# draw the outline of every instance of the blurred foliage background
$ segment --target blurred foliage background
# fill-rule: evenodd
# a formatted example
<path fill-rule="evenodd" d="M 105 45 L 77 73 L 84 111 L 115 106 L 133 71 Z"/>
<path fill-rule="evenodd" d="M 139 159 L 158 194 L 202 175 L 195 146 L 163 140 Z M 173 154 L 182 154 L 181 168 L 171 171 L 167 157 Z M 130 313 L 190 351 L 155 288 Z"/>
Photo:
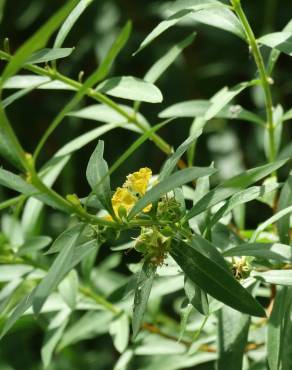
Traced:
<path fill-rule="evenodd" d="M 119 29 L 130 18 L 133 22 L 133 33 L 112 71 L 112 75 L 130 75 L 142 78 L 155 61 L 169 48 L 195 30 L 199 33 L 192 45 L 188 47 L 157 83 L 164 96 L 163 104 L 142 104 L 142 111 L 152 125 L 158 122 L 158 113 L 173 103 L 193 99 L 208 99 L 224 85 L 231 86 L 254 77 L 255 66 L 247 48 L 240 39 L 221 30 L 199 24 L 188 24 L 173 28 L 136 56 L 131 56 L 142 41 L 158 22 L 158 15 L 168 8 L 167 1 L 99 0 L 90 5 L 71 32 L 64 46 L 77 48 L 70 58 L 62 60 L 58 65 L 61 72 L 76 79 L 82 70 L 86 77 L 94 70 L 116 36 Z M 264 152 L 262 146 L 261 130 L 245 122 L 214 119 L 207 126 L 205 135 L 199 140 L 196 156 L 196 165 L 208 165 L 213 160 L 221 171 L 221 177 L 229 177 L 247 167 L 253 167 L 264 163 Z M 33 151 L 38 140 L 54 116 L 68 101 L 70 93 L 62 91 L 54 92 L 36 90 L 16 102 L 7 112 L 22 143 L 28 152 Z M 0 43 L 8 36 L 9 40 L 12 53 L 52 14 L 64 3 L 59 0 L 45 0 L 5 1 L 1 0 L 0 5 L 2 9 L 2 20 L 0 28 Z M 0 344 L 0 370 L 32 370 L 41 368 L 39 354 L 42 341 L 42 328 L 36 326 L 32 318 L 26 318 Z M 95 370 L 111 369 L 118 356 L 108 336 L 101 336 L 66 348 L 53 364 L 50 369 Z M 290 0 L 248 0 L 242 1 L 257 36 L 282 29 L 291 18 L 292 4 Z M 82 198 L 89 190 L 84 176 L 87 161 L 96 143 L 94 142 L 75 154 L 56 185 L 57 190 L 62 193 L 76 193 Z M 155 174 L 166 158 L 150 141 L 141 147 L 113 176 L 113 187 L 120 185 L 127 174 L 143 166 L 150 166 Z M 63 144 L 79 134 L 93 128 L 96 122 L 72 118 L 66 119 L 50 139 L 42 154 L 42 160 L 48 158 Z M 291 63 L 288 56 L 281 55 L 274 74 L 274 99 L 276 103 L 280 101 L 286 110 L 292 107 Z M 106 146 L 105 158 L 111 164 L 133 141 L 137 135 L 119 128 L 104 135 Z M 180 119 L 169 125 L 160 133 L 174 148 L 186 138 L 192 119 Z M 40 222 L 40 228 L 45 234 L 57 236 L 68 223 L 67 217 L 47 210 L 45 222 Z M 237 102 L 247 109 L 261 111 L 263 98 L 256 87 L 239 96 Z M 250 227 L 254 225 L 270 213 L 268 207 L 252 202 L 248 207 Z M 292 128 L 289 123 L 284 126 L 283 141 L 287 144 L 291 139 Z M 99 259 L 104 260 L 109 252 L 104 247 Z M 0 200 L 5 199 L 7 190 L 0 189 Z M 89 103 L 85 99 L 79 108 Z M 203 370 L 204 366 L 194 367 Z"/>

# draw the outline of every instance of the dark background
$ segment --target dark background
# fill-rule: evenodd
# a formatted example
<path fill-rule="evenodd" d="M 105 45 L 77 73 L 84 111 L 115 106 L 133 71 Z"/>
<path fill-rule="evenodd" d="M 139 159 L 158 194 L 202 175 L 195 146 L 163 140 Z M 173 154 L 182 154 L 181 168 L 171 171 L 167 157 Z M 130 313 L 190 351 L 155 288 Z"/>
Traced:
<path fill-rule="evenodd" d="M 133 32 L 126 47 L 119 56 L 111 74 L 116 76 L 130 75 L 142 78 L 152 64 L 174 44 L 189 35 L 195 28 L 198 34 L 193 44 L 188 47 L 157 83 L 164 96 L 163 104 L 142 104 L 142 111 L 152 125 L 158 122 L 158 113 L 173 103 L 191 99 L 208 99 L 223 86 L 230 86 L 256 77 L 254 63 L 247 47 L 240 39 L 224 31 L 199 24 L 193 27 L 175 27 L 165 33 L 137 56 L 131 56 L 145 37 L 159 21 L 157 9 L 164 1 L 103 0 L 95 2 L 89 6 L 67 38 L 64 47 L 77 47 L 69 58 L 57 63 L 61 72 L 76 79 L 82 69 L 87 77 L 95 68 L 122 26 L 130 18 L 133 23 Z M 196 165 L 209 165 L 212 160 L 222 171 L 222 177 L 232 175 L 242 169 L 259 165 L 265 162 L 262 141 L 263 131 L 246 122 L 216 119 L 209 123 L 197 146 Z M 23 146 L 28 152 L 32 152 L 45 129 L 70 98 L 70 92 L 33 91 L 7 109 L 9 117 Z M 8 0 L 4 9 L 4 15 L 0 29 L 0 46 L 5 37 L 9 37 L 12 53 L 65 2 L 54 0 Z M 22 330 L 17 330 L 17 337 L 11 333 L 1 345 L 0 355 L 4 362 L 0 358 L 0 370 L 17 369 L 39 369 L 39 352 L 43 334 L 28 320 L 22 323 Z M 292 17 L 292 4 L 290 0 L 242 0 L 256 36 L 260 36 L 266 33 L 281 30 Z M 96 342 L 92 341 L 79 344 L 78 351 L 65 350 L 64 363 L 62 358 L 55 369 L 97 369 L 95 357 L 97 353 L 105 359 L 100 362 L 106 364 L 99 369 L 111 369 L 105 358 L 116 356 L 109 337 L 103 337 Z M 74 193 L 81 197 L 86 195 L 89 190 L 85 177 L 86 164 L 96 143 L 94 142 L 75 154 L 57 183 L 56 188 L 61 194 Z M 166 157 L 152 143 L 147 142 L 112 176 L 113 187 L 120 185 L 127 174 L 141 167 L 150 166 L 157 173 Z M 49 159 L 57 149 L 74 137 L 95 127 L 98 122 L 67 118 L 49 140 L 40 158 L 41 163 Z M 281 55 L 274 73 L 273 94 L 275 105 L 280 101 L 286 111 L 292 107 L 291 57 Z M 106 134 L 103 138 L 106 144 L 105 157 L 110 165 L 137 137 L 134 133 L 120 129 Z M 180 119 L 159 132 L 174 148 L 187 137 L 191 119 Z M 249 89 L 235 101 L 248 109 L 264 115 L 260 94 L 253 89 Z M 269 215 L 270 210 L 266 206 L 253 203 L 253 209 L 248 208 L 248 226 L 251 227 Z M 58 226 L 53 228 L 49 222 L 44 225 L 44 230 L 56 236 L 63 228 L 68 220 L 60 218 Z M 291 140 L 291 121 L 284 125 L 282 148 Z M 0 200 L 11 194 L 0 188 Z M 80 107 L 95 103 L 85 98 Z M 6 360 L 13 367 L 5 367 Z M 2 162 L 9 169 L 8 163 Z M 285 172 L 279 174 L 284 178 Z"/>

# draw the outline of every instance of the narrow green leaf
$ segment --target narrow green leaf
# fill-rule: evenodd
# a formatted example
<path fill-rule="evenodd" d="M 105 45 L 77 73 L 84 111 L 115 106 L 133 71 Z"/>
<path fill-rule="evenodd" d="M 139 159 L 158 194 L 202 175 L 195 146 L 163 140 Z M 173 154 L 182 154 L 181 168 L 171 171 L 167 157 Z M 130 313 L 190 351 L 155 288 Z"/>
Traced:
<path fill-rule="evenodd" d="M 34 235 L 35 231 L 38 224 L 40 214 L 44 207 L 45 203 L 36 199 L 32 198 L 27 200 L 23 210 L 21 222 L 23 230 L 26 235 Z M 46 163 L 39 173 L 39 175 L 46 186 L 52 187 L 55 182 L 68 162 L 71 157 L 67 156 L 53 160 Z"/>
<path fill-rule="evenodd" d="M 245 89 L 253 84 L 253 82 L 243 82 L 236 85 L 231 88 L 225 87 L 223 88 L 213 96 L 210 100 L 211 104 L 210 106 L 206 111 L 204 115 L 204 119 L 207 121 L 215 117 L 231 100 Z"/>
<path fill-rule="evenodd" d="M 166 161 L 163 166 L 158 178 L 158 181 L 162 181 L 172 173 L 182 155 L 183 155 L 192 144 L 202 133 L 202 129 L 199 127 L 176 149 L 176 150 Z"/>
<path fill-rule="evenodd" d="M 59 202 L 52 198 L 51 196 L 41 192 L 34 186 L 28 183 L 20 177 L 6 170 L 0 168 L 0 185 L 4 186 L 11 189 L 21 193 L 27 196 L 32 196 L 44 203 L 52 207 L 63 211 L 67 213 L 72 213 L 72 209 L 70 207 L 66 207 L 63 202 Z"/>
<path fill-rule="evenodd" d="M 0 102 L 0 155 L 6 159 L 15 166 L 19 169 L 23 170 L 27 168 L 27 160 L 23 149 L 16 136 L 8 119 L 4 110 L 2 102 Z"/>
<path fill-rule="evenodd" d="M 260 280 L 261 281 L 271 284 L 281 285 L 288 286 L 292 286 L 292 270 L 268 270 L 270 271 L 260 272 L 252 272 L 252 276 Z"/>
<path fill-rule="evenodd" d="M 292 288 L 282 287 L 277 287 L 277 291 L 275 299 L 273 305 L 273 309 L 270 317 L 267 324 L 267 358 L 270 370 L 279 370 L 281 367 L 281 356 L 283 349 L 284 336 L 285 330 L 284 323 L 289 301 L 291 302 Z"/>
<path fill-rule="evenodd" d="M 129 339 L 129 321 L 128 317 L 126 313 L 122 313 L 122 314 L 115 318 L 114 319 L 110 325 L 109 329 L 109 333 L 112 335 L 114 345 L 118 352 L 123 353 L 126 348 L 127 348 Z"/>
<path fill-rule="evenodd" d="M 159 23 L 143 41 L 140 46 L 139 49 L 132 55 L 135 55 L 147 46 L 156 38 L 168 29 L 170 28 L 189 15 L 193 10 L 191 9 L 183 9 L 172 15 L 170 17 L 163 21 Z"/>
<path fill-rule="evenodd" d="M 71 311 L 75 310 L 77 303 L 77 298 L 79 286 L 78 275 L 75 269 L 72 269 L 68 274 L 61 282 L 58 287 L 58 291 L 59 291 L 62 298 L 67 305 L 68 307 Z"/>
<path fill-rule="evenodd" d="M 5 323 L 2 331 L 0 337 L 1 340 L 19 319 L 32 305 L 34 293 L 35 293 L 35 288 L 31 293 L 23 297 L 12 312 Z"/>
<path fill-rule="evenodd" d="M 191 239 L 190 239 L 188 243 L 189 247 L 190 247 L 196 250 L 211 260 L 215 263 L 217 263 L 220 267 L 224 269 L 230 274 L 232 274 L 231 273 L 226 262 L 221 253 L 217 250 L 216 246 L 206 239 L 202 237 L 203 236 L 197 234 L 193 234 Z"/>
<path fill-rule="evenodd" d="M 67 229 L 57 237 L 53 243 L 50 248 L 45 254 L 49 254 L 58 253 L 62 251 L 64 245 L 70 244 L 72 239 L 74 239 L 76 235 L 81 233 L 82 229 L 84 228 L 84 224 L 80 223 L 77 224 Z"/>
<path fill-rule="evenodd" d="M 192 281 L 209 294 L 218 300 L 235 309 L 244 313 L 260 317 L 265 316 L 265 312 L 263 308 L 241 284 L 225 269 L 195 249 L 191 247 L 182 241 L 174 241 L 171 246 L 170 253 L 175 260 L 184 272 Z"/>
<path fill-rule="evenodd" d="M 129 214 L 129 219 L 130 219 L 140 212 L 149 204 L 156 201 L 163 195 L 172 190 L 196 179 L 205 176 L 214 174 L 217 170 L 212 168 L 204 167 L 191 167 L 177 172 L 171 175 L 161 182 L 156 185 L 148 191 L 146 193 L 133 207 Z"/>
<path fill-rule="evenodd" d="M 98 199 L 107 211 L 111 214 L 113 214 L 112 206 L 111 201 L 111 196 L 110 179 L 107 175 L 108 171 L 108 167 L 106 161 L 103 159 L 104 145 L 103 141 L 99 141 L 97 146 L 90 158 L 88 164 L 86 172 L 86 176 L 89 183 L 94 193 Z"/>
<path fill-rule="evenodd" d="M 56 48 L 54 49 L 46 48 L 37 51 L 30 56 L 26 62 L 28 64 L 36 64 L 45 63 L 58 59 L 64 58 L 72 54 L 74 48 Z"/>
<path fill-rule="evenodd" d="M 111 96 L 137 101 L 141 101 L 151 103 L 158 103 L 162 102 L 163 98 L 161 93 L 159 89 L 154 85 L 141 79 L 135 77 L 129 76 L 123 76 L 121 77 L 114 77 L 106 80 L 99 84 L 96 89 L 101 92 Z"/>
<path fill-rule="evenodd" d="M 186 221 L 197 215 L 216 204 L 226 199 L 239 191 L 264 178 L 284 165 L 287 161 L 287 159 L 283 159 L 278 161 L 248 170 L 230 179 L 226 180 L 214 189 L 209 192 L 192 207 L 185 217 Z"/>
<path fill-rule="evenodd" d="M 193 33 L 183 40 L 177 44 L 175 45 L 165 54 L 149 69 L 144 78 L 144 80 L 151 83 L 155 83 L 168 68 L 177 58 L 182 52 L 185 48 L 189 46 L 194 40 L 196 33 Z"/>
<path fill-rule="evenodd" d="M 73 250 L 82 230 L 81 226 L 80 228 L 75 229 L 73 233 L 71 228 L 67 234 L 66 242 L 65 240 L 61 251 L 56 258 L 50 268 L 47 274 L 39 284 L 36 288 L 33 298 L 33 308 L 35 313 L 37 314 L 40 312 L 43 305 L 46 300 L 51 293 L 57 286 L 65 276 L 69 272 L 68 267 L 73 255 Z"/>
<path fill-rule="evenodd" d="M 120 124 L 120 126 L 124 126 L 134 131 L 141 132 L 139 128 L 138 129 L 133 125 L 127 125 L 128 121 L 126 117 L 122 115 L 118 112 L 110 107 L 102 104 L 94 104 L 77 111 L 71 112 L 67 115 L 101 122 L 109 123 L 114 124 L 112 123 Z M 122 104 L 117 105 L 121 110 L 125 111 L 128 115 L 132 116 L 136 113 L 133 108 Z M 136 118 L 146 127 L 150 127 L 145 118 L 142 114 L 138 113 Z"/>
<path fill-rule="evenodd" d="M 204 116 L 211 105 L 211 102 L 208 100 L 189 100 L 172 105 L 159 113 L 159 117 L 163 118 L 178 117 L 200 117 Z M 264 125 L 264 120 L 255 114 L 245 109 L 239 105 L 232 105 L 228 104 L 218 112 L 215 117 L 221 118 L 236 119 L 243 120 L 261 125 Z"/>
<path fill-rule="evenodd" d="M 89 131 L 88 131 L 84 134 L 83 134 L 72 140 L 67 143 L 55 153 L 54 158 L 56 158 L 66 156 L 73 153 L 78 150 L 82 148 L 89 143 L 106 133 L 120 126 L 121 125 L 117 124 L 113 123 L 114 124 L 106 124 Z"/>
<path fill-rule="evenodd" d="M 98 69 L 98 78 L 95 77 L 95 83 L 96 83 L 102 80 L 106 77 L 110 70 L 117 56 L 123 48 L 128 40 L 129 37 L 132 29 L 132 22 L 128 21 L 117 38 L 104 59 L 103 60 Z"/>
<path fill-rule="evenodd" d="M 267 67 L 267 73 L 270 77 L 272 75 L 273 71 L 281 53 L 278 49 L 274 48 L 275 49 L 272 49 L 270 53 L 268 62 Z M 284 32 L 292 32 L 292 20 L 290 20 L 283 29 Z"/>
<path fill-rule="evenodd" d="M 290 173 L 281 191 L 278 203 L 277 210 L 278 211 L 280 211 L 292 205 L 292 173 Z M 287 215 L 279 219 L 277 223 L 277 227 L 280 240 L 282 243 L 289 244 L 290 242 L 290 237 L 289 233 L 290 229 L 290 216 L 288 213 Z"/>
<path fill-rule="evenodd" d="M 74 248 L 72 257 L 68 266 L 68 270 L 70 270 L 80 263 L 83 259 L 87 257 L 90 253 L 96 252 L 96 251 L 99 247 L 99 241 L 96 239 L 94 239 L 78 245 Z"/>
<path fill-rule="evenodd" d="M 236 311 L 229 307 L 224 306 L 218 313 L 218 328 L 219 354 L 217 364 L 217 370 L 226 370 L 232 363 L 232 370 L 241 370 L 242 368 L 243 357 L 247 343 L 250 323 L 250 316 Z"/>
<path fill-rule="evenodd" d="M 165 31 L 173 26 L 182 20 L 187 17 L 192 13 L 202 11 L 203 9 L 212 8 L 212 7 L 217 9 L 224 6 L 223 4 L 217 1 L 215 2 L 209 3 L 204 0 L 199 0 L 196 4 L 191 6 L 187 9 L 187 8 L 180 9 L 165 20 L 159 23 L 143 41 L 140 46 L 138 50 L 134 54 L 134 55 L 138 53 L 152 42 Z"/>
<path fill-rule="evenodd" d="M 3 72 L 0 82 L 0 89 L 6 80 L 17 72 L 26 62 L 30 55 L 35 51 L 45 46 L 49 38 L 55 30 L 59 27 L 70 12 L 79 0 L 70 0 L 42 26 L 39 30 L 22 45 L 17 51 L 10 61 L 6 66 Z"/>
<path fill-rule="evenodd" d="M 0 184 L 3 186 L 11 189 L 24 194 L 26 195 L 30 195 L 34 194 L 38 192 L 32 185 L 27 182 L 21 177 L 13 173 L 2 168 L 0 168 Z"/>
<path fill-rule="evenodd" d="M 44 84 L 42 83 L 38 83 L 34 85 L 32 85 L 17 92 L 12 94 L 2 101 L 2 104 L 3 108 L 6 108 L 17 100 L 24 96 L 28 94 L 32 91 L 38 88 Z"/>
<path fill-rule="evenodd" d="M 266 229 L 267 227 L 280 220 L 284 217 L 291 214 L 292 212 L 292 205 L 290 206 L 285 208 L 276 213 L 271 217 L 266 220 L 261 224 L 260 224 L 254 232 L 250 239 L 250 242 L 256 241 L 256 240 L 260 233 Z"/>
<path fill-rule="evenodd" d="M 50 237 L 46 236 L 36 236 L 27 239 L 24 244 L 21 245 L 18 250 L 17 255 L 21 256 L 29 253 L 33 253 L 37 251 L 41 250 L 46 247 L 50 244 L 52 240 Z"/>
<path fill-rule="evenodd" d="M 78 320 L 73 322 L 68 328 L 65 332 L 58 346 L 59 351 L 68 346 L 78 342 L 82 340 L 88 339 L 95 338 L 99 335 L 106 333 L 108 331 L 109 325 L 112 319 L 113 313 L 106 311 L 88 311 Z"/>
<path fill-rule="evenodd" d="M 156 267 L 152 264 L 150 260 L 146 259 L 142 267 L 142 269 L 138 277 L 137 283 L 135 291 L 133 313 L 132 323 L 133 335 L 134 339 L 138 333 L 140 329 L 143 318 L 147 305 L 153 282 L 155 277 Z"/>
<path fill-rule="evenodd" d="M 193 306 L 196 309 L 203 315 L 208 315 L 209 313 L 209 308 L 208 297 L 205 291 L 201 289 L 201 288 L 190 279 L 187 277 L 185 277 L 185 281 L 184 288 L 186 295 L 189 301 Z"/>
<path fill-rule="evenodd" d="M 292 262 L 292 247 L 288 245 L 277 243 L 243 243 L 238 246 L 228 249 L 223 252 L 224 256 L 250 256 L 257 257 L 265 259 L 271 259 L 276 260 L 282 262 Z"/>
<path fill-rule="evenodd" d="M 254 186 L 238 192 L 231 197 L 214 215 L 208 224 L 209 229 L 216 223 L 225 215 L 238 206 L 264 196 L 278 189 L 280 185 L 279 183 L 273 183 L 265 185 L 259 186 Z"/>
<path fill-rule="evenodd" d="M 61 338 L 66 327 L 69 319 L 68 315 L 68 311 L 59 311 L 53 319 L 50 324 L 47 331 L 45 336 L 43 345 L 41 349 L 41 356 L 44 367 L 47 368 L 50 364 L 52 359 L 53 353 L 58 343 Z"/>
<path fill-rule="evenodd" d="M 131 24 L 129 21 L 124 27 L 115 41 L 104 59 L 101 63 L 99 67 L 90 75 L 73 97 L 65 106 L 55 118 L 48 128 L 43 136 L 39 142 L 34 154 L 34 158 L 36 159 L 45 142 L 52 133 L 58 126 L 62 121 L 67 114 L 77 105 L 87 92 L 89 88 L 91 88 L 97 83 L 103 79 L 109 71 L 114 60 L 120 51 L 124 46 L 128 38 L 131 31 Z"/>
<path fill-rule="evenodd" d="M 292 32 L 283 31 L 281 32 L 277 32 L 268 34 L 259 38 L 257 41 L 262 44 L 280 51 L 291 56 L 292 54 Z"/>
<path fill-rule="evenodd" d="M 246 35 L 241 23 L 232 11 L 226 7 L 218 7 L 216 8 L 212 8 L 200 11 L 201 12 L 193 13 L 191 14 L 190 19 L 193 21 L 195 21 L 214 27 L 230 32 L 244 40 L 246 39 Z"/>
<path fill-rule="evenodd" d="M 58 32 L 54 43 L 54 48 L 58 48 L 61 47 L 65 40 L 67 36 L 73 27 L 76 22 L 85 10 L 93 1 L 94 0 L 80 0 L 76 6 L 69 15 Z"/>
<path fill-rule="evenodd" d="M 24 74 L 20 75 L 16 75 L 7 79 L 4 84 L 3 89 L 19 89 L 32 88 L 38 85 L 37 89 L 66 90 L 70 90 L 77 91 L 73 87 L 60 81 L 52 81 L 49 77 L 43 76 L 31 75 Z"/>

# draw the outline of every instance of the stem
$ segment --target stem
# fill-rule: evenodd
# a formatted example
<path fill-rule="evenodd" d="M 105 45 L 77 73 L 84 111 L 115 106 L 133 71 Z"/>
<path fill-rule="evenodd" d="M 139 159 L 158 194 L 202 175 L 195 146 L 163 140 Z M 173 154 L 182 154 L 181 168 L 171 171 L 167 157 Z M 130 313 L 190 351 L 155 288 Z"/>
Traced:
<path fill-rule="evenodd" d="M 13 206 L 17 204 L 26 198 L 26 196 L 22 195 L 20 195 L 15 197 L 2 202 L 1 204 L 0 202 L 0 210 L 2 210 L 9 207 Z"/>
<path fill-rule="evenodd" d="M 247 41 L 249 45 L 254 59 L 257 66 L 265 98 L 266 111 L 267 129 L 269 136 L 269 161 L 272 162 L 274 161 L 276 156 L 275 141 L 275 136 L 274 134 L 275 128 L 273 120 L 273 105 L 272 98 L 269 81 L 269 77 L 266 70 L 261 52 L 260 52 L 255 36 L 246 16 L 241 6 L 240 0 L 231 0 L 234 10 L 240 21 L 245 31 L 247 37 Z"/>
<path fill-rule="evenodd" d="M 143 132 L 147 132 L 148 130 L 137 118 L 135 115 L 131 115 L 128 113 L 112 100 L 103 94 L 91 88 L 84 94 L 110 107 L 136 126 Z M 42 68 L 35 65 L 27 64 L 23 66 L 23 68 L 32 72 L 39 75 L 48 77 L 52 80 L 57 80 L 62 82 L 71 87 L 75 90 L 80 90 L 82 86 L 81 83 L 63 75 L 62 74 L 51 69 Z M 155 144 L 161 150 L 168 155 L 172 153 L 172 149 L 170 145 L 162 138 L 158 135 L 152 132 L 150 138 Z M 11 55 L 1 50 L 0 51 L 0 57 L 8 61 L 11 59 Z M 51 133 L 52 129 L 48 132 Z M 46 138 L 50 135 L 46 135 Z"/>
<path fill-rule="evenodd" d="M 46 186 L 35 172 L 33 169 L 31 174 L 32 178 L 32 183 L 42 194 L 46 194 L 59 205 L 65 210 L 69 213 L 77 214 L 81 219 L 85 220 L 89 223 L 104 226 L 108 226 L 114 228 L 120 228 L 122 225 L 100 218 L 99 218 L 86 212 L 83 208 L 76 206 L 65 199 L 59 194 L 52 189 Z"/>
<path fill-rule="evenodd" d="M 90 298 L 102 306 L 106 309 L 114 314 L 118 314 L 123 311 L 111 303 L 101 296 L 97 294 L 92 290 L 88 287 L 82 287 L 82 285 L 79 289 L 80 292 L 86 296 Z"/>

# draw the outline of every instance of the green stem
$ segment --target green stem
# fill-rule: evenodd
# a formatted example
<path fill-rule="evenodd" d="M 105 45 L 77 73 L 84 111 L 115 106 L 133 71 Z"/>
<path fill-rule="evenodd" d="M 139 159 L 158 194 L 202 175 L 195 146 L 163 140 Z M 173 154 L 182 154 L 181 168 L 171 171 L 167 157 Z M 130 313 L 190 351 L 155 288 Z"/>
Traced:
<path fill-rule="evenodd" d="M 95 293 L 94 291 L 87 287 L 82 286 L 78 289 L 81 293 L 95 301 L 96 303 L 101 305 L 102 306 L 106 309 L 114 314 L 118 314 L 121 312 L 122 312 L 119 308 L 115 306 L 111 303 L 101 296 Z"/>
<path fill-rule="evenodd" d="M 264 63 L 263 58 L 258 46 L 255 36 L 246 16 L 241 6 L 240 0 L 231 0 L 232 5 L 234 10 L 238 17 L 245 31 L 247 37 L 247 41 L 249 45 L 254 59 L 257 66 L 265 98 L 267 129 L 269 137 L 269 161 L 272 162 L 274 161 L 276 156 L 275 141 L 275 128 L 273 120 L 273 105 L 269 79 Z"/>
<path fill-rule="evenodd" d="M 135 115 L 132 116 L 112 100 L 103 94 L 91 88 L 87 91 L 86 95 L 92 98 L 97 101 L 102 103 L 110 107 L 136 126 L 143 132 L 147 132 L 148 130 L 137 118 Z M 32 72 L 39 75 L 48 77 L 52 80 L 56 80 L 60 81 L 78 91 L 81 89 L 82 85 L 81 83 L 63 75 L 56 71 L 52 69 L 46 68 L 42 68 L 36 65 L 26 64 L 23 68 Z M 150 138 L 156 145 L 159 148 L 166 154 L 168 155 L 172 153 L 172 149 L 170 145 L 162 138 L 158 135 L 152 132 Z M 0 51 L 0 58 L 8 61 L 11 59 L 11 55 L 1 50 Z"/>
<path fill-rule="evenodd" d="M 23 195 L 20 195 L 13 198 L 7 200 L 1 203 L 0 204 L 0 210 L 2 210 L 9 207 L 16 205 L 20 202 L 21 202 L 27 197 Z"/>
<path fill-rule="evenodd" d="M 31 174 L 32 178 L 32 183 L 41 193 L 46 194 L 53 200 L 69 213 L 77 214 L 81 219 L 86 221 L 91 224 L 99 225 L 104 226 L 108 226 L 114 228 L 118 228 L 122 227 L 118 224 L 95 216 L 88 213 L 81 207 L 79 207 L 68 201 L 52 189 L 46 186 L 39 177 L 37 173 L 33 169 Z"/>

